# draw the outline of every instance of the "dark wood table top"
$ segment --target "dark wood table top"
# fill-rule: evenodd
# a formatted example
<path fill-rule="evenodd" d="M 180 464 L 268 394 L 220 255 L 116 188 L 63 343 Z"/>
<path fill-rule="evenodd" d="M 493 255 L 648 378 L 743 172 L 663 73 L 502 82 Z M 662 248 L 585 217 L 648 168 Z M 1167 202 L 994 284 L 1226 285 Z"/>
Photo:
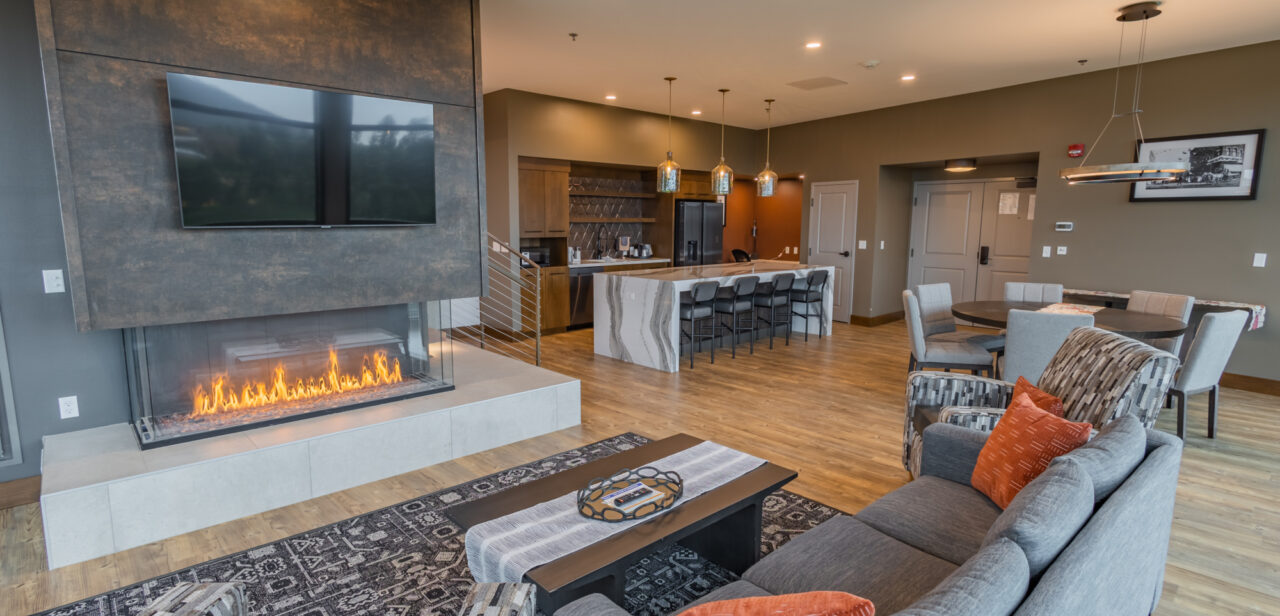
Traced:
<path fill-rule="evenodd" d="M 749 499 L 772 493 L 797 477 L 797 472 L 767 462 L 761 466 L 717 488 L 682 502 L 676 507 L 576 552 L 530 570 L 526 577 L 548 591 L 554 591 L 665 539 L 727 508 Z M 679 434 L 578 466 L 544 478 L 516 486 L 484 498 L 450 507 L 446 514 L 465 529 L 576 491 L 593 479 L 608 476 L 624 468 L 636 468 L 697 445 L 704 440 L 685 434 Z"/>
<path fill-rule="evenodd" d="M 1112 308 L 1104 308 L 1093 315 L 1096 327 L 1138 339 L 1153 339 L 1173 337 L 1183 334 L 1189 326 L 1173 318 Z M 957 317 L 977 324 L 1002 328 L 1007 326 L 1008 312 L 1013 309 L 1035 311 L 1050 305 L 1049 303 L 992 300 L 956 303 L 952 307 L 952 314 Z"/>

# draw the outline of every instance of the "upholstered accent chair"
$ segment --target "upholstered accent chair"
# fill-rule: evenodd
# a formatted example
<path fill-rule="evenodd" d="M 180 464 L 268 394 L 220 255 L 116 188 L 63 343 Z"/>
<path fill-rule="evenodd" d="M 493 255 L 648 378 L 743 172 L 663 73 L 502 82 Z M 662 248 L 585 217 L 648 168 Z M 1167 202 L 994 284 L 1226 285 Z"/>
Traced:
<path fill-rule="evenodd" d="M 1094 323 L 1093 315 L 1063 314 L 1015 309 L 1008 312 L 1005 355 L 1000 359 L 999 377 L 1006 382 L 1016 382 L 1018 377 L 1023 377 L 1033 384 L 1037 383 L 1052 358 L 1072 331 L 1080 327 L 1092 327 Z"/>
<path fill-rule="evenodd" d="M 1133 339 L 1097 328 L 1087 327 L 1073 330 L 1055 354 L 1039 380 L 1039 388 L 1063 399 L 1065 418 L 1077 422 L 1090 422 L 1096 430 L 1123 415 L 1135 415 L 1148 429 L 1154 425 L 1179 364 L 1175 356 Z M 1004 381 L 972 375 L 931 372 L 912 372 L 907 381 L 902 461 L 905 468 L 918 477 L 924 427 L 936 423 L 948 423 L 990 432 L 1010 402 L 1014 384 Z"/>
<path fill-rule="evenodd" d="M 1136 290 L 1131 292 L 1127 305 L 1126 310 L 1168 317 L 1179 320 L 1184 324 L 1188 323 L 1195 301 L 1194 297 L 1190 296 L 1147 291 Z M 1183 340 L 1183 335 L 1170 338 L 1147 340 L 1148 344 L 1181 357 L 1180 352 Z"/>
<path fill-rule="evenodd" d="M 915 291 L 919 303 L 925 339 L 931 342 L 961 342 L 975 344 L 988 351 L 997 352 L 1002 351 L 1006 340 L 1002 334 L 976 334 L 964 331 L 958 331 L 952 309 L 951 287 L 949 283 L 918 284 Z"/>
<path fill-rule="evenodd" d="M 1019 282 L 1006 282 L 1004 286 L 1004 297 L 1006 301 L 1058 303 L 1063 301 L 1063 284 Z"/>
<path fill-rule="evenodd" d="M 1210 313 L 1203 316 L 1196 334 L 1189 348 L 1186 361 L 1178 374 L 1170 393 L 1177 406 L 1177 434 L 1179 438 L 1185 438 L 1187 396 L 1208 392 L 1208 438 L 1215 438 L 1219 382 L 1249 315 L 1246 311 L 1233 311 L 1224 313 Z"/>
<path fill-rule="evenodd" d="M 902 293 L 910 348 L 909 371 L 927 368 L 958 369 L 969 370 L 977 374 L 983 372 L 991 375 L 993 368 L 992 356 L 990 352 L 977 344 L 967 341 L 927 340 L 924 333 L 927 326 L 923 323 L 920 304 L 915 296 L 909 289 Z"/>

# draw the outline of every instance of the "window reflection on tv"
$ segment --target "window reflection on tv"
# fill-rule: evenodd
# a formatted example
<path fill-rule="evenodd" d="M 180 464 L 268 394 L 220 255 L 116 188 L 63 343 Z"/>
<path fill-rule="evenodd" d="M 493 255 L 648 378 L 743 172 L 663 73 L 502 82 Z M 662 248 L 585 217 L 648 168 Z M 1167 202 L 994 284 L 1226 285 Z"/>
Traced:
<path fill-rule="evenodd" d="M 435 218 L 434 143 L 433 106 L 429 104 L 172 73 L 167 77 L 183 227 L 234 227 L 434 224 Z"/>

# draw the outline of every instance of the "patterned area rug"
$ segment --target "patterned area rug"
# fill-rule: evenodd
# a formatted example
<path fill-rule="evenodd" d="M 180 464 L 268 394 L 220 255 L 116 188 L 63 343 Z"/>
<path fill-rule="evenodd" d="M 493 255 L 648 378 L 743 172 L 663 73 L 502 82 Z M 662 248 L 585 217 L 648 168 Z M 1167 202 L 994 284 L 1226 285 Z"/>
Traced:
<path fill-rule="evenodd" d="M 238 581 L 246 583 L 254 616 L 454 616 L 472 583 L 465 559 L 464 532 L 443 513 L 449 506 L 472 500 L 649 442 L 646 437 L 627 433 L 359 516 L 44 612 L 41 616 L 133 616 L 179 581 Z M 662 616 L 731 581 L 737 577 L 685 548 L 676 546 L 652 553 L 628 571 L 625 608 L 632 614 Z M 835 509 L 781 490 L 766 499 L 763 545 L 766 553 L 839 512 Z"/>

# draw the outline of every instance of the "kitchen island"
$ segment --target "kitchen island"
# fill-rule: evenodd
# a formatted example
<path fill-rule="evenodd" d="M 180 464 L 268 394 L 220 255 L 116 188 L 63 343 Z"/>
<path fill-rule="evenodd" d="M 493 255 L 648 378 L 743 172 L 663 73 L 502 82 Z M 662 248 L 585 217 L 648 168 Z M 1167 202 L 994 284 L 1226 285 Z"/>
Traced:
<path fill-rule="evenodd" d="M 828 269 L 828 282 L 823 297 L 825 321 L 821 326 L 825 332 L 830 332 L 832 305 L 832 278 L 835 269 L 830 266 L 816 266 L 784 261 L 754 261 L 750 262 L 640 270 L 594 274 L 594 352 L 598 354 L 668 372 L 677 372 L 680 368 L 681 325 L 678 314 L 680 293 L 688 291 L 698 282 L 715 281 L 722 287 L 731 286 L 735 279 L 745 276 L 757 276 L 761 284 L 770 282 L 778 273 L 795 273 L 797 289 L 804 288 L 804 278 L 815 269 Z M 817 318 L 792 317 L 793 333 L 818 333 L 820 325 Z"/>

